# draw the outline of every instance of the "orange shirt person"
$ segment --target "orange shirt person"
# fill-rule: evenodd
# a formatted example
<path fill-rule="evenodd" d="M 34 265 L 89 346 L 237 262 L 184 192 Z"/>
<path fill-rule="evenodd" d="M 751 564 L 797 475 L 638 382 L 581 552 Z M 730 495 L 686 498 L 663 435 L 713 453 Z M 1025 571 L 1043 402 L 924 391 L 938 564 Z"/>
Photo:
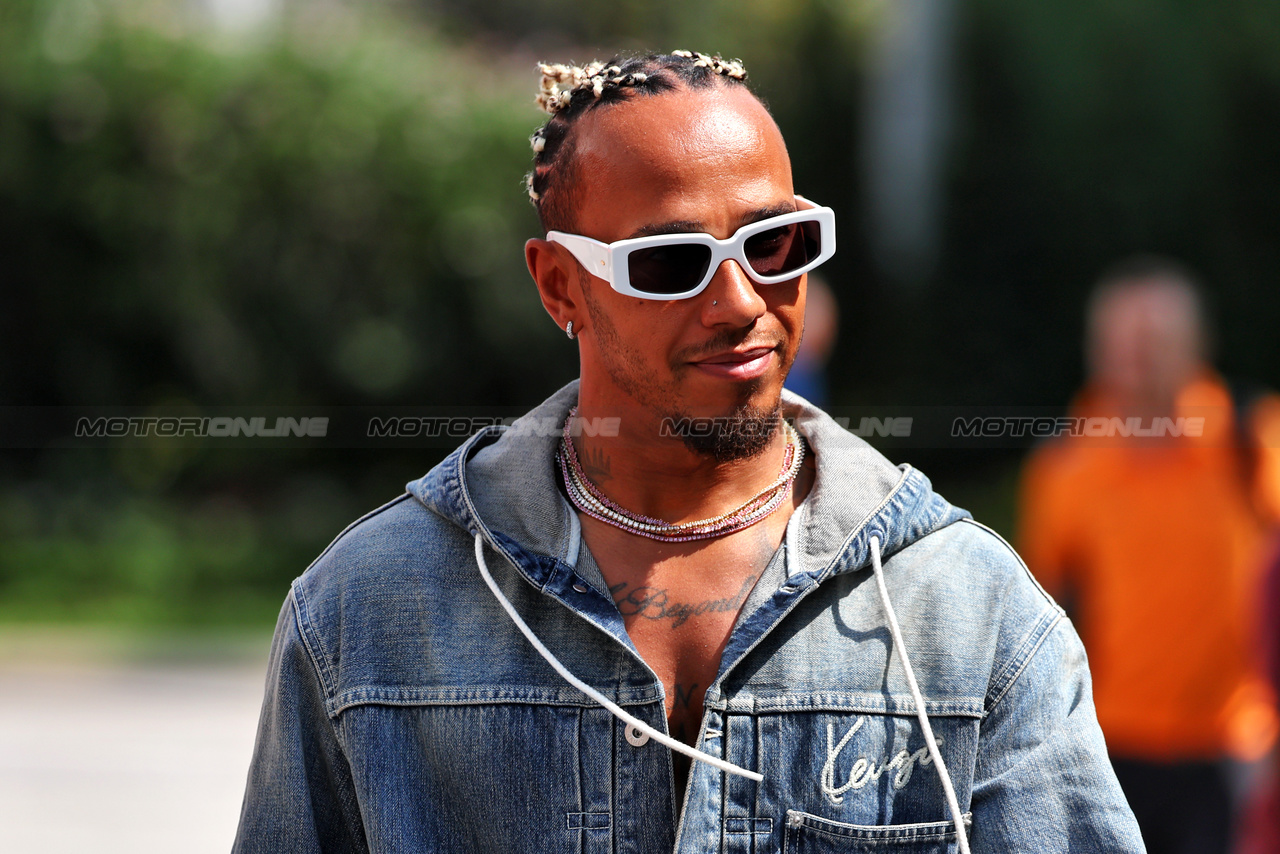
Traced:
<path fill-rule="evenodd" d="M 1227 852 L 1232 818 L 1230 760 L 1258 760 L 1270 747 L 1276 734 L 1275 704 L 1259 668 L 1255 630 L 1264 537 L 1279 515 L 1276 442 L 1260 433 L 1275 432 L 1277 403 L 1269 398 L 1245 410 L 1206 364 L 1201 302 L 1189 276 L 1173 262 L 1144 257 L 1131 260 L 1103 278 L 1090 304 L 1087 348 L 1090 377 L 1071 414 L 1088 420 L 1082 434 L 1062 437 L 1036 450 L 1026 467 L 1021 498 L 1020 549 L 1032 571 L 1075 617 L 1090 658 L 1097 712 L 1115 766 L 1151 852 Z"/>

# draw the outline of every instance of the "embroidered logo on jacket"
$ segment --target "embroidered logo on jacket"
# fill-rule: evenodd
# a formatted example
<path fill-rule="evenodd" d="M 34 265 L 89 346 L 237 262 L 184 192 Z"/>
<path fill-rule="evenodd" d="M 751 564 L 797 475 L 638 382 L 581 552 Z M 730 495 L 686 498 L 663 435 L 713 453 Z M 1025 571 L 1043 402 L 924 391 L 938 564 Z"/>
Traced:
<path fill-rule="evenodd" d="M 917 765 L 930 765 L 932 761 L 926 745 L 913 752 L 902 750 L 891 758 L 883 757 L 878 760 L 862 755 L 853 761 L 846 782 L 836 786 L 836 765 L 842 751 L 853 737 L 866 723 L 867 718 L 863 716 L 858 718 L 838 743 L 834 743 L 834 726 L 832 722 L 827 722 L 827 758 L 821 773 L 821 789 L 835 806 L 843 803 L 845 793 L 851 790 L 860 790 L 869 783 L 879 780 L 885 772 L 892 769 L 896 771 L 892 779 L 894 789 L 901 790 L 908 784 Z M 939 737 L 935 739 L 940 746 L 943 740 Z"/>

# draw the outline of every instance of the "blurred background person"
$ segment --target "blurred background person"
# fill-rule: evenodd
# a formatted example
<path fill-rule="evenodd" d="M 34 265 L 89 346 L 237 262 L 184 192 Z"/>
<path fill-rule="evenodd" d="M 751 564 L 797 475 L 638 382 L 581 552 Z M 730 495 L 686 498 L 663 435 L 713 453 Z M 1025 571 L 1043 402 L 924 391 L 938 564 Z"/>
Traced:
<path fill-rule="evenodd" d="M 839 307 L 834 293 L 825 280 L 812 273 L 808 280 L 808 294 L 805 310 L 804 332 L 797 355 L 785 382 L 785 387 L 820 407 L 829 405 L 829 396 L 826 367 L 836 342 L 839 324 Z"/>
<path fill-rule="evenodd" d="M 1253 791 L 1239 825 L 1237 854 L 1273 854 L 1280 851 L 1280 768 L 1273 755 L 1264 775 Z M 1273 532 L 1267 561 L 1263 593 L 1260 602 L 1262 617 L 1261 641 L 1266 672 L 1274 692 L 1280 697 L 1280 536 Z M 1280 447 L 1274 440 L 1279 437 L 1272 437 L 1271 447 Z"/>
<path fill-rule="evenodd" d="M 1091 419 L 1091 435 L 1064 436 L 1035 450 L 1023 475 L 1019 547 L 1033 572 L 1076 618 L 1090 658 L 1098 714 L 1119 779 L 1134 808 L 1151 853 L 1229 851 L 1236 783 L 1243 764 L 1263 757 L 1275 739 L 1274 697 L 1262 677 L 1255 634 L 1265 535 L 1277 520 L 1276 450 L 1260 437 L 1277 424 L 1274 398 L 1234 394 L 1207 363 L 1207 335 L 1202 299 L 1191 275 L 1173 260 L 1141 255 L 1122 262 L 1103 275 L 1088 304 L 1086 346 L 1088 382 L 1073 404 L 1072 415 Z"/>

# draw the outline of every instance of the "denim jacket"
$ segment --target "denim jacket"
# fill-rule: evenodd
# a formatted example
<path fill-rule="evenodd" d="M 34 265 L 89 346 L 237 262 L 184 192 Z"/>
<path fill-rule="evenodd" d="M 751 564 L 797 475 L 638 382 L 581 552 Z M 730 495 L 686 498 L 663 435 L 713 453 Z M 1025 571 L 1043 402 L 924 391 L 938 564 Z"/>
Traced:
<path fill-rule="evenodd" d="M 786 407 L 816 456 L 816 482 L 786 529 L 787 572 L 775 589 L 753 596 L 728 639 L 715 683 L 707 691 L 698 749 L 763 775 L 760 783 L 695 760 L 682 804 L 675 803 L 671 750 L 650 739 L 628 737 L 628 727 L 561 676 L 521 633 L 479 574 L 475 536 L 497 587 L 536 637 L 577 678 L 658 731 L 666 730 L 663 685 L 637 652 L 598 573 L 579 573 L 580 530 L 576 514 L 557 488 L 553 458 L 558 429 L 578 393 L 571 384 L 514 425 L 480 432 L 396 500 L 351 525 L 293 585 L 276 628 L 261 719 L 235 852 L 760 852 L 948 852 L 957 850 L 956 833 L 869 565 L 872 537 L 881 544 L 883 575 L 931 726 L 965 817 L 972 852 L 1142 852 L 1137 826 L 1114 778 L 1095 717 L 1085 653 L 1072 626 L 1004 541 L 935 494 L 918 470 L 896 467 L 825 415 L 788 393 Z"/>

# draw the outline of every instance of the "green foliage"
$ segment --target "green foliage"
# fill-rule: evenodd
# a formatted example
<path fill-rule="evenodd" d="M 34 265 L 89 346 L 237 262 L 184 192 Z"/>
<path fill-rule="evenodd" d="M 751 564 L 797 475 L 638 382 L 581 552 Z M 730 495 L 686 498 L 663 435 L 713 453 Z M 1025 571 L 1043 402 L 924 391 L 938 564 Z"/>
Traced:
<path fill-rule="evenodd" d="M 911 295 L 876 270 L 865 243 L 857 144 L 869 34 L 896 7 L 886 0 L 653 0 L 572 7 L 546 0 L 430 3 L 431 15 L 386 17 L 371 5 L 293 4 L 279 25 L 239 45 L 178 14 L 193 4 L 114 0 L 8 0 L 0 6 L 0 256 L 6 288 L 0 318 L 0 403 L 44 405 L 520 405 L 534 402 L 575 374 L 574 350 L 546 319 L 524 269 L 520 243 L 537 229 L 521 180 L 531 158 L 526 139 L 543 118 L 532 104 L 534 59 L 587 61 L 623 50 L 690 48 L 742 58 L 786 135 L 799 189 L 839 211 L 841 251 L 825 271 L 842 303 L 843 327 L 831 369 L 834 403 L 1063 404 L 1080 380 L 1079 311 L 1100 268 L 1132 250 L 1169 252 L 1200 269 L 1218 305 L 1221 359 L 1228 370 L 1280 386 L 1280 241 L 1280 4 L 1249 1 L 968 0 L 960 4 L 942 258 L 935 278 Z M 162 443 L 104 451 L 6 454 L 11 478 L 0 486 L 0 618 L 28 615 L 156 621 L 270 619 L 287 583 L 347 520 L 391 496 L 439 457 L 439 450 L 214 450 Z M 1014 458 L 923 448 L 909 454 L 940 486 L 1008 522 Z"/>
<path fill-rule="evenodd" d="M 515 69 L 443 44 L 425 28 L 332 6 L 302 10 L 265 36 L 236 47 L 180 18 L 155 16 L 164 7 L 71 0 L 14 0 L 0 7 L 0 249 L 6 285 L 0 320 L 0 401 L 7 405 L 256 405 L 402 403 L 460 406 L 488 400 L 533 402 L 572 376 L 571 352 L 545 317 L 524 267 L 521 242 L 537 228 L 521 180 L 530 160 L 527 137 L 539 120 L 528 62 Z M 140 621 L 272 619 L 287 584 L 349 519 L 393 496 L 439 457 L 439 451 L 309 453 L 302 449 L 223 452 L 158 443 L 109 451 L 6 453 L 16 475 L 0 484 L 0 616 Z"/>
<path fill-rule="evenodd" d="M 299 542 L 298 532 L 276 529 L 265 539 L 263 526 L 244 506 L 224 497 L 190 507 L 191 502 L 160 502 L 134 496 L 116 496 L 117 501 L 104 503 L 102 494 L 10 489 L 0 495 L 0 533 L 6 545 L 0 552 L 0 621 L 34 621 L 119 622 L 160 625 L 210 622 L 258 627 L 270 621 L 282 600 L 290 576 L 280 577 L 280 569 L 292 562 L 295 574 L 310 560 L 311 543 Z"/>
<path fill-rule="evenodd" d="M 534 227 L 520 181 L 529 159 L 527 135 L 538 119 L 525 88 L 513 90 L 514 75 L 436 42 L 423 30 L 395 34 L 389 25 L 355 18 L 292 20 L 276 37 L 232 53 L 208 38 L 169 34 L 84 3 L 28 3 L 7 4 L 0 78 L 0 249 L 16 283 L 0 342 L 0 392 L 8 402 L 146 404 L 176 396 L 201 402 L 396 401 L 468 403 L 477 388 L 495 388 L 517 399 L 533 375 L 517 354 L 552 337 L 524 270 L 519 238 Z"/>

